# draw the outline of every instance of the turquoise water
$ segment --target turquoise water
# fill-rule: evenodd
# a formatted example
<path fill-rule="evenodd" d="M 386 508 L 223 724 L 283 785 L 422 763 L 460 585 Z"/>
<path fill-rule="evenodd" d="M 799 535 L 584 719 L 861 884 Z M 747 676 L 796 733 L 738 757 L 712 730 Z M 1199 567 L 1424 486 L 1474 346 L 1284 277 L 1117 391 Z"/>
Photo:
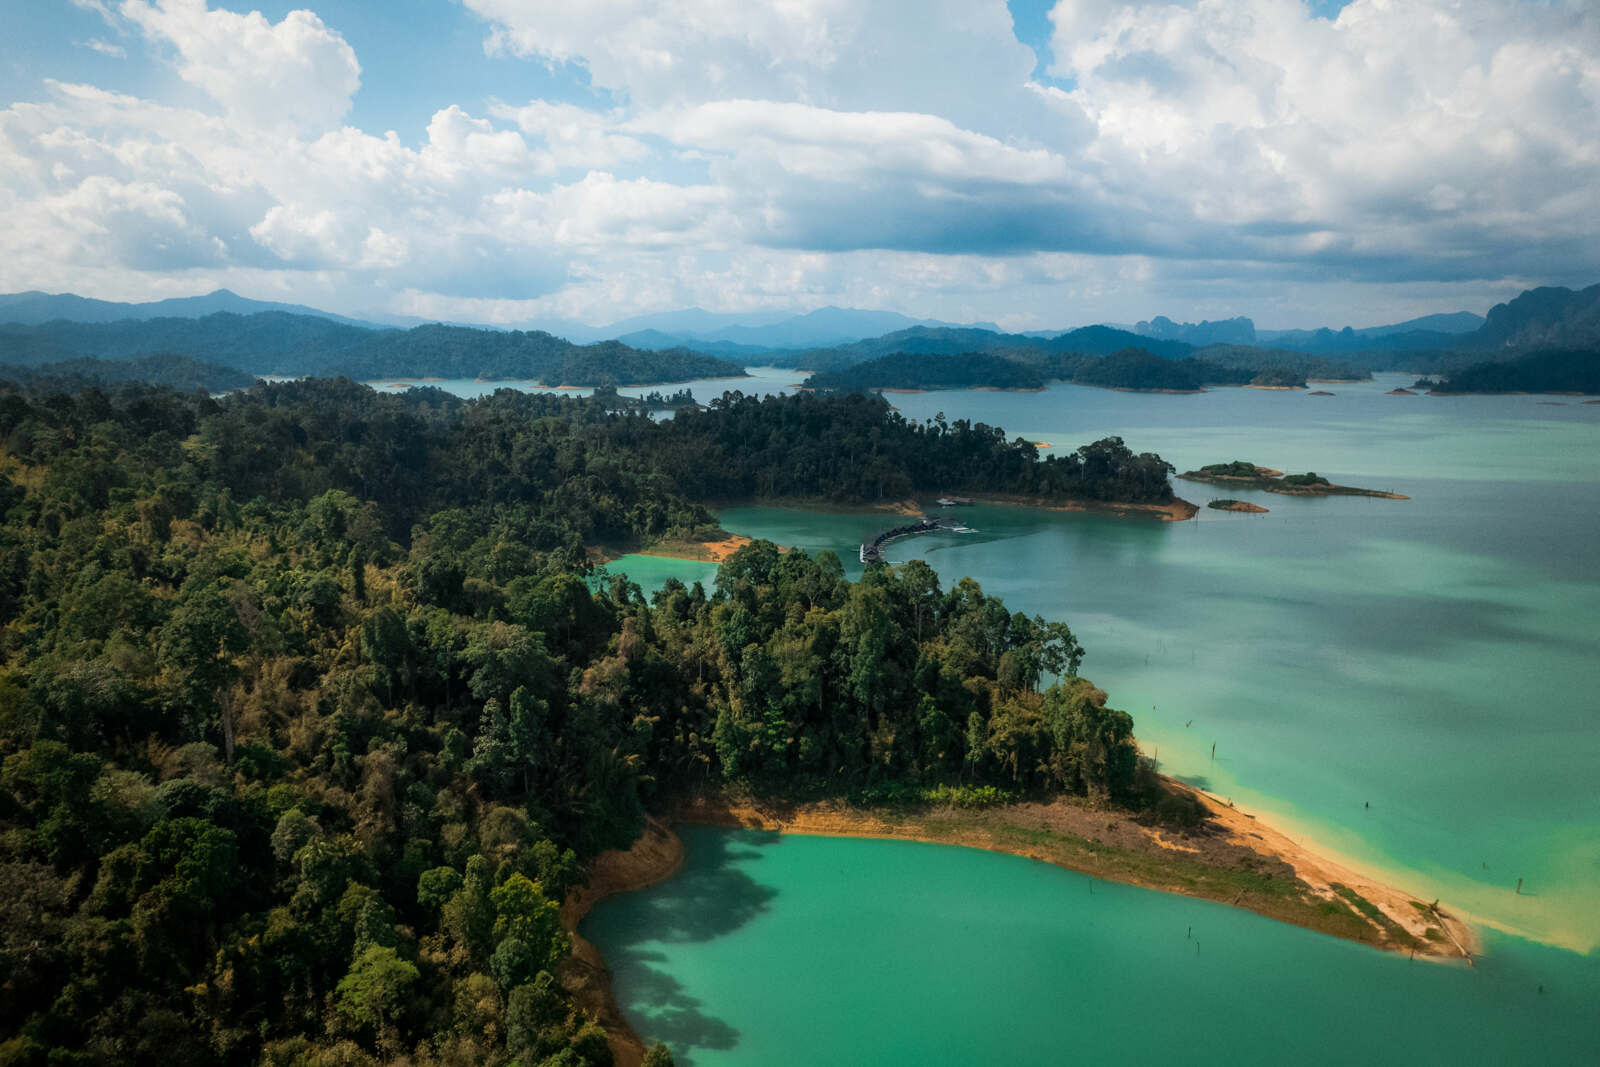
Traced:
<path fill-rule="evenodd" d="M 977 533 L 920 536 L 890 546 L 891 561 L 924 558 L 949 582 L 971 574 L 1015 608 L 1069 621 L 1089 652 L 1082 670 L 1134 716 L 1142 745 L 1164 768 L 1479 919 L 1489 953 L 1474 971 L 1411 964 L 1213 905 L 1096 885 L 1096 911 L 1049 909 L 1044 888 L 1076 876 L 993 855 L 927 848 L 902 860 L 899 844 L 805 839 L 723 845 L 696 834 L 687 878 L 601 906 L 585 928 L 618 969 L 621 1001 L 645 1033 L 678 1041 L 674 1020 L 710 1019 L 707 1042 L 684 1037 L 693 1063 L 792 1064 L 798 1047 L 814 1062 L 919 1062 L 928 1046 L 945 1050 L 925 1062 L 1056 1062 L 1088 1032 L 1106 1035 L 1082 1057 L 1207 1059 L 1217 1062 L 1376 1060 L 1382 1062 L 1600 1062 L 1600 538 L 1600 409 L 1565 398 L 1385 396 L 1404 377 L 1326 386 L 1335 397 L 1241 389 L 1171 397 L 1057 386 L 1040 393 L 945 392 L 894 396 L 906 418 L 972 418 L 1066 450 L 1112 432 L 1185 468 L 1237 458 L 1411 496 L 1407 501 L 1233 493 L 1271 509 L 1262 517 L 1203 511 L 1196 522 L 1163 524 L 993 506 L 960 509 Z M 854 575 L 858 542 L 891 518 L 740 507 L 721 513 L 727 529 L 813 550 L 834 549 Z M 1181 916 L 1214 924 L 1197 971 L 1170 955 Z M 671 574 L 705 580 L 705 564 L 617 563 L 651 588 Z M 887 914 L 909 922 L 878 952 L 862 952 Z M 677 909 L 705 912 L 693 937 L 672 927 Z M 1178 493 L 1200 504 L 1222 491 L 1179 481 Z M 867 974 L 859 981 L 827 969 L 846 959 Z M 860 1055 L 822 1049 L 836 1031 Z M 716 1045 L 713 1021 L 737 1035 L 727 1050 Z M 741 892 L 761 902 L 745 923 Z M 729 383 L 706 383 L 695 395 L 706 400 Z M 993 944 L 991 966 L 970 943 Z"/>
<path fill-rule="evenodd" d="M 648 596 L 659 590 L 669 578 L 677 578 L 688 586 L 700 580 L 708 593 L 712 591 L 718 568 L 718 564 L 638 554 L 629 554 L 605 564 L 596 577 L 596 581 L 602 581 L 615 574 L 624 574 Z"/>
<path fill-rule="evenodd" d="M 1314 469 L 1338 482 L 1400 491 L 1413 499 L 1305 498 L 1228 490 L 1271 509 L 1257 516 L 1203 510 L 1195 522 L 1157 523 L 994 506 L 958 509 L 977 533 L 932 535 L 893 543 L 890 561 L 924 558 L 949 582 L 971 574 L 1015 608 L 1069 621 L 1088 650 L 1082 670 L 1133 715 L 1142 744 L 1170 772 L 1208 787 L 1412 888 L 1441 898 L 1506 931 L 1587 952 L 1600 943 L 1600 544 L 1592 528 L 1600 507 L 1600 406 L 1544 406 L 1538 397 L 1390 397 L 1397 379 L 1330 387 L 1336 396 L 1224 389 L 1196 396 L 1130 394 L 1063 386 L 1040 393 L 945 392 L 895 397 L 908 417 L 972 417 L 1069 448 L 1122 426 L 1131 447 L 1156 450 L 1184 469 L 1221 459 L 1247 458 L 1288 470 Z M 831 549 L 857 574 L 856 545 L 886 518 L 770 508 L 732 508 L 721 513 L 727 528 L 814 550 Z M 1178 493 L 1201 503 L 1222 491 L 1178 480 Z"/>
<path fill-rule="evenodd" d="M 1577 955 L 1532 947 L 1513 964 L 1478 969 L 1411 961 L 1276 923 L 1237 909 L 1100 881 L 1018 857 L 912 842 L 803 837 L 688 827 L 686 869 L 663 885 L 601 903 L 582 930 L 602 948 L 627 1014 L 647 1040 L 665 1040 L 684 1067 L 781 1064 L 928 1065 L 1180 1062 L 1197 1064 L 1476 1063 L 1592 1063 L 1600 1061 L 1600 1041 Z"/>

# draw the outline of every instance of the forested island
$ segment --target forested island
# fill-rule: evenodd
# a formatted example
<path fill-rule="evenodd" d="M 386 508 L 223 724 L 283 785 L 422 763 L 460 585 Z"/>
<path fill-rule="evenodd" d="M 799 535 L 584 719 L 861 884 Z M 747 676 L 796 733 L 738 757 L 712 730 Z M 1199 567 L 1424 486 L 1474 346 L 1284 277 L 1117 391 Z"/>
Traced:
<path fill-rule="evenodd" d="M 1338 485 L 1315 473 L 1288 474 L 1243 460 L 1236 460 L 1231 462 L 1210 464 L 1178 476 L 1189 481 L 1260 490 L 1288 495 L 1313 496 L 1361 496 L 1403 500 L 1409 498 L 1397 493 Z"/>
<path fill-rule="evenodd" d="M 1276 388 L 1302 388 L 1307 384 L 1306 371 L 1293 364 L 1314 362 L 1312 358 L 1285 354 L 1288 362 L 1279 362 L 1277 355 L 1246 348 L 1217 346 L 1214 358 L 1164 358 L 1142 347 L 1129 347 L 1104 355 L 1040 352 L 1026 349 L 959 353 L 893 353 L 848 366 L 816 373 L 804 382 L 806 388 L 831 391 L 910 390 L 967 388 L 1042 389 L 1050 380 L 1126 390 L 1187 393 L 1200 391 L 1209 386 L 1252 386 Z M 1342 372 L 1355 376 L 1365 373 L 1346 369 Z"/>
<path fill-rule="evenodd" d="M 254 376 L 343 376 L 365 381 L 421 377 L 535 381 L 552 386 L 652 385 L 711 378 L 746 377 L 742 365 L 682 348 L 647 352 L 613 341 L 580 346 L 541 331 L 496 330 L 434 324 L 406 330 L 369 328 L 307 315 L 270 311 L 244 315 L 220 312 L 201 317 L 0 325 L 0 363 L 31 367 L 87 357 L 110 361 L 139 360 L 156 354 L 173 353 Z"/>

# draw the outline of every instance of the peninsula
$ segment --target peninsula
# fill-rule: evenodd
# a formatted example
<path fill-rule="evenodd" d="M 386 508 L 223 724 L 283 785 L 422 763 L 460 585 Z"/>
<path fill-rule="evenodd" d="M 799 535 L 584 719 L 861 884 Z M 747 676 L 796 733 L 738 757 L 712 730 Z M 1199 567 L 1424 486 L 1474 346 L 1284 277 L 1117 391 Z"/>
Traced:
<path fill-rule="evenodd" d="M 717 789 L 877 810 L 1092 798 L 1181 835 L 1199 808 L 1154 780 L 1133 743 L 1132 719 L 1077 673 L 1084 650 L 1065 622 L 1013 611 L 969 577 L 948 584 L 920 560 L 847 579 L 839 558 L 726 535 L 710 509 L 713 501 L 801 499 L 896 512 L 914 499 L 987 490 L 1033 506 L 1174 509 L 1169 463 L 1111 437 L 1042 457 L 1033 443 L 967 420 L 908 423 L 879 397 L 804 395 L 761 400 L 734 392 L 659 420 L 617 398 L 498 391 L 469 401 L 430 384 L 381 392 L 346 379 L 261 382 L 219 398 L 140 383 L 0 383 L 0 748 L 0 861 L 27 895 L 0 919 L 0 942 L 20 947 L 0 970 L 0 1014 L 13 1060 L 42 1061 L 47 1045 L 84 1059 L 116 1046 L 128 1060 L 275 1062 L 346 1057 L 350 1062 L 609 1063 L 608 1016 L 591 1014 L 560 904 L 605 868 L 591 860 L 636 841 L 647 819 Z M 713 583 L 668 581 L 651 597 L 621 574 L 596 581 L 598 546 L 691 547 L 721 561 Z M 171 1023 L 148 1032 L 123 1026 L 155 1003 Z"/>
<path fill-rule="evenodd" d="M 1325 934 L 1416 957 L 1471 963 L 1481 946 L 1472 926 L 1434 901 L 1407 892 L 1325 856 L 1218 797 L 1152 772 L 1151 779 L 1167 799 L 1168 822 L 1096 799 L 1063 795 L 1023 799 L 947 791 L 933 800 L 865 794 L 846 800 L 802 800 L 767 796 L 736 788 L 697 793 L 675 800 L 628 849 L 608 851 L 591 861 L 589 881 L 570 892 L 560 913 L 575 947 L 563 977 L 581 1005 L 604 1022 L 618 1067 L 641 1064 L 646 1049 L 618 1007 L 601 953 L 581 936 L 578 925 L 593 906 L 609 896 L 647 888 L 676 874 L 685 856 L 673 824 L 706 825 L 812 835 L 912 840 L 1016 854 L 1095 877 L 1227 904 Z"/>

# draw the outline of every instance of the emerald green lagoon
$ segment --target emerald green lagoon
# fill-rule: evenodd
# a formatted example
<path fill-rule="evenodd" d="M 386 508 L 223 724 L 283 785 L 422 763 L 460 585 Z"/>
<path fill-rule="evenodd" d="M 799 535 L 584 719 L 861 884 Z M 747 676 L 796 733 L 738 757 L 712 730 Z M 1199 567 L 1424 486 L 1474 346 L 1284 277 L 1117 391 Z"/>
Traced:
<path fill-rule="evenodd" d="M 950 583 L 970 574 L 1014 609 L 1069 621 L 1088 651 L 1082 670 L 1134 716 L 1142 745 L 1165 769 L 1479 921 L 1488 950 L 1476 969 L 1411 963 L 1212 904 L 1096 883 L 1022 859 L 936 846 L 690 831 L 687 872 L 653 889 L 602 903 L 583 927 L 616 969 L 618 998 L 644 1036 L 670 1042 L 681 1063 L 1029 1063 L 1104 1060 L 1510 1063 L 1600 1063 L 1600 409 L 1569 398 L 1387 396 L 1410 378 L 1388 374 L 1373 382 L 1322 386 L 1336 396 L 1233 388 L 1177 397 L 1056 385 L 1041 393 L 941 392 L 892 396 L 907 418 L 971 418 L 1065 451 L 1112 433 L 1185 469 L 1239 458 L 1412 498 L 1302 498 L 1174 481 L 1178 494 L 1198 504 L 1225 494 L 1268 507 L 1266 516 L 1203 510 L 1194 522 L 1159 523 L 999 506 L 960 508 L 952 514 L 976 529 L 893 542 L 890 561 L 924 558 Z M 721 512 L 728 530 L 838 555 L 854 575 L 858 543 L 892 516 L 748 507 Z M 653 589 L 669 575 L 708 582 L 708 564 L 631 558 L 611 564 Z M 778 390 L 799 376 L 769 371 L 753 382 L 694 384 L 702 402 L 729 387 Z"/>
<path fill-rule="evenodd" d="M 605 954 L 621 1004 L 645 1039 L 665 1041 L 683 1067 L 820 1064 L 866 1067 L 1127 1063 L 1242 1064 L 1593 1064 L 1600 1044 L 1580 956 L 1530 945 L 1524 955 L 1500 963 L 1504 939 L 1489 941 L 1498 965 L 1475 968 L 1413 961 L 1273 922 L 1230 907 L 1100 881 L 1019 857 L 939 845 L 680 827 L 688 849 L 685 869 L 659 887 L 603 901 L 581 928 Z"/>

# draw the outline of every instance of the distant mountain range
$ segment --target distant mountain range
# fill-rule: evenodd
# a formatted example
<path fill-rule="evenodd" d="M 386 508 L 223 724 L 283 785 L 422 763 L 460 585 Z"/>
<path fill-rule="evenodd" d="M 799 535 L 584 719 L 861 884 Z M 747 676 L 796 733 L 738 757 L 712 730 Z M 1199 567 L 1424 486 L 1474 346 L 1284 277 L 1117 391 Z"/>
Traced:
<path fill-rule="evenodd" d="M 1163 358 L 1180 359 L 1194 352 L 1194 346 L 1182 342 L 1156 340 L 1107 326 L 1089 326 L 1048 337 L 1005 333 L 977 328 L 917 326 L 876 337 L 836 346 L 796 352 L 771 353 L 766 357 L 773 365 L 799 367 L 814 371 L 832 371 L 892 354 L 952 355 L 974 353 L 1054 355 L 1065 353 L 1105 355 L 1132 347 L 1141 347 Z"/>
<path fill-rule="evenodd" d="M 765 323 L 734 322 L 717 325 L 708 318 L 700 318 L 697 328 L 654 321 L 628 332 L 612 335 L 625 343 L 642 348 L 684 347 L 721 354 L 757 354 L 762 351 L 809 349 L 839 345 L 915 327 L 960 327 L 951 323 L 928 319 L 918 320 L 895 312 L 846 309 L 831 306 Z M 978 323 L 973 327 L 999 333 L 999 327 L 994 323 Z M 635 319 L 612 325 L 632 325 L 641 321 Z M 645 316 L 644 320 L 659 320 L 668 316 Z"/>
<path fill-rule="evenodd" d="M 344 377 L 368 380 L 405 377 L 478 378 L 489 380 L 537 380 L 549 385 L 623 385 L 679 382 L 701 378 L 745 376 L 742 365 L 682 349 L 646 352 L 613 341 L 581 346 L 543 332 L 497 331 L 434 324 L 408 330 L 363 328 L 314 316 L 269 311 L 243 315 L 219 312 L 196 318 L 126 319 L 110 322 L 60 322 L 0 325 L 0 362 L 31 369 L 85 358 L 128 361 L 168 353 L 257 375 Z"/>
<path fill-rule="evenodd" d="M 1135 348 L 1172 361 L 1196 357 L 1215 360 L 1223 347 L 1281 353 L 1266 361 L 1251 356 L 1249 364 L 1333 378 L 1347 371 L 1397 368 L 1447 374 L 1484 361 L 1507 361 L 1541 349 L 1600 350 L 1600 284 L 1581 290 L 1551 287 L 1530 290 L 1480 316 L 1466 311 L 1424 316 L 1395 324 L 1358 329 L 1257 330 L 1249 317 L 1184 324 L 1159 315 L 1128 329 L 1102 324 L 1061 332 L 1005 333 L 991 323 L 962 326 L 887 312 L 829 307 L 799 315 L 776 312 L 721 314 L 696 308 L 638 316 L 600 327 L 564 323 L 565 337 L 546 331 L 426 324 L 403 330 L 294 305 L 251 300 L 223 289 L 203 296 L 132 305 L 36 291 L 1 296 L 0 362 L 29 367 L 84 358 L 122 360 L 173 354 L 254 374 L 341 374 L 366 379 L 421 376 L 543 380 L 555 384 L 635 384 L 738 375 L 746 364 L 765 363 L 825 372 L 897 354 L 956 355 L 966 353 L 1103 356 Z"/>
<path fill-rule="evenodd" d="M 36 291 L 0 295 L 0 323 L 40 324 L 60 320 L 83 323 L 107 323 L 127 319 L 144 320 L 159 318 L 196 318 L 220 312 L 242 315 L 273 311 L 315 317 L 356 327 L 376 328 L 376 324 L 301 305 L 249 299 L 223 288 L 204 295 L 140 303 L 115 302 L 83 297 L 71 293 L 53 294 Z"/>
<path fill-rule="evenodd" d="M 1205 321 L 1198 323 L 1176 323 L 1164 316 L 1156 316 L 1153 320 L 1139 322 L 1132 331 L 1143 336 L 1159 339 L 1180 341 L 1193 345 L 1202 345 L 1215 343 L 1252 345 L 1256 343 L 1257 333 L 1252 320 L 1243 316 L 1217 322 Z"/>

